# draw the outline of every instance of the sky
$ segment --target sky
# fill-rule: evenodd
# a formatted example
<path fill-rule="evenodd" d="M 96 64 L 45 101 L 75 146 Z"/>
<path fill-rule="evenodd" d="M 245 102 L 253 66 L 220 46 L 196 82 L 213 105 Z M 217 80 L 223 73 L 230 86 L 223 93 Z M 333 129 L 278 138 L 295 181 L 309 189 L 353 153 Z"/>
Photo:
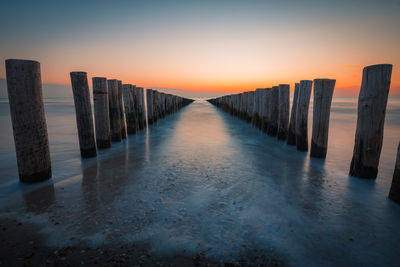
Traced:
<path fill-rule="evenodd" d="M 336 79 L 336 92 L 357 94 L 361 84 L 363 66 L 385 63 L 393 64 L 391 93 L 400 93 L 400 0 L 360 1 L 300 1 L 222 0 L 182 1 L 176 0 L 152 1 L 103 1 L 97 0 L 73 1 L 39 1 L 1 0 L 0 5 L 0 61 L 0 78 L 5 78 L 4 60 L 10 58 L 31 59 L 41 62 L 42 78 L 43 83 L 70 84 L 69 71 L 87 71 L 89 79 L 98 76 L 120 79 L 124 82 L 146 87 L 159 87 L 176 88 L 207 92 L 221 92 L 232 93 L 264 88 L 283 83 L 293 84 L 303 79 L 327 78 Z"/>

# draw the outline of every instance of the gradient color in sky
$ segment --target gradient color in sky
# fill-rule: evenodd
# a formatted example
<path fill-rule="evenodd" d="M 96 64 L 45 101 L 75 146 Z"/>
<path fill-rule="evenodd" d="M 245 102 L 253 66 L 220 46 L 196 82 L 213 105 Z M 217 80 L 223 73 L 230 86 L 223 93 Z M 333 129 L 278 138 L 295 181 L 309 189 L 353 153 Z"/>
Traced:
<path fill-rule="evenodd" d="M 148 87 L 154 86 L 187 89 L 191 90 L 236 92 L 274 85 L 280 83 L 294 83 L 301 79 L 328 78 L 338 79 L 336 88 L 345 88 L 344 92 L 355 93 L 359 90 L 363 65 L 393 63 L 392 86 L 391 92 L 400 92 L 400 0 L 370 1 L 260 1 L 254 0 L 238 1 L 151 1 L 36 1 L 2 0 L 0 4 L 0 58 L 3 63 L 0 68 L 0 78 L 5 77 L 4 60 L 10 58 L 23 58 L 41 61 L 43 82 L 69 84 L 69 72 L 77 70 L 87 71 L 89 76 L 102 76 L 121 79 L 125 82 Z"/>

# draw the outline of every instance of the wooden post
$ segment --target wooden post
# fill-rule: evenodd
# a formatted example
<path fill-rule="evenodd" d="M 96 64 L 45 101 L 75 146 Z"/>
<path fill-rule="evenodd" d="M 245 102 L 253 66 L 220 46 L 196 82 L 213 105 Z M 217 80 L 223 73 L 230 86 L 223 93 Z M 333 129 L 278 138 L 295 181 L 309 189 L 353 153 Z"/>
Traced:
<path fill-rule="evenodd" d="M 262 89 L 258 88 L 254 91 L 253 109 L 252 124 L 256 127 L 258 127 L 259 120 L 259 116 L 260 92 L 260 90 Z"/>
<path fill-rule="evenodd" d="M 359 96 L 358 105 L 357 129 L 356 129 L 354 150 L 349 175 L 361 178 L 375 179 L 377 175 L 380 156 L 382 145 L 386 109 L 391 79 L 392 65 L 388 64 L 376 65 L 364 67 L 363 74 L 362 83 Z"/>
<path fill-rule="evenodd" d="M 271 88 L 266 88 L 265 91 L 265 116 L 264 121 L 262 126 L 262 130 L 264 133 L 268 133 L 269 126 L 271 118 L 270 117 L 270 104 Z"/>
<path fill-rule="evenodd" d="M 394 173 L 389 195 L 389 198 L 394 201 L 400 204 L 400 143 L 399 141 L 396 160 Z"/>
<path fill-rule="evenodd" d="M 260 129 L 264 132 L 266 132 L 267 122 L 268 107 L 267 102 L 267 95 L 268 91 L 267 88 L 263 88 L 265 89 L 262 89 L 261 98 L 261 118 Z"/>
<path fill-rule="evenodd" d="M 292 107 L 290 120 L 289 127 L 288 131 L 287 144 L 292 145 L 296 145 L 296 137 L 295 133 L 296 117 L 297 107 L 298 99 L 299 83 L 295 83 L 295 87 L 293 99 L 292 103 Z"/>
<path fill-rule="evenodd" d="M 249 122 L 252 120 L 253 111 L 254 101 L 254 91 L 250 91 L 249 93 L 248 91 L 248 102 L 247 113 L 247 117 L 246 121 Z"/>
<path fill-rule="evenodd" d="M 110 126 L 111 136 L 111 141 L 115 142 L 119 142 L 122 140 L 121 129 L 121 121 L 120 108 L 118 102 L 119 99 L 118 94 L 118 82 L 116 79 L 112 79 L 107 81 L 108 85 L 109 107 Z"/>
<path fill-rule="evenodd" d="M 280 84 L 279 87 L 279 98 L 278 96 L 279 102 L 278 128 L 277 135 L 278 140 L 286 140 L 288 132 L 289 115 L 290 101 L 290 86 L 287 84 Z"/>
<path fill-rule="evenodd" d="M 328 140 L 329 126 L 330 112 L 332 99 L 336 80 L 326 79 L 314 79 L 314 90 L 313 113 L 313 123 L 312 136 L 310 156 L 318 158 L 325 158 L 327 153 Z"/>
<path fill-rule="evenodd" d="M 145 108 L 144 95 L 144 91 L 142 87 L 136 87 L 137 108 L 137 112 L 139 120 L 139 129 L 143 129 L 146 128 L 146 115 Z"/>
<path fill-rule="evenodd" d="M 121 137 L 122 139 L 126 139 L 126 124 L 124 107 L 123 96 L 122 81 L 118 80 L 118 102 L 120 118 L 121 126 Z"/>
<path fill-rule="evenodd" d="M 308 80 L 300 80 L 299 91 L 298 102 L 297 106 L 295 130 L 296 134 L 296 146 L 297 150 L 304 151 L 308 151 L 308 114 L 310 98 L 312 87 L 312 81 Z"/>
<path fill-rule="evenodd" d="M 159 111 L 158 94 L 159 94 L 158 91 L 154 90 L 152 92 L 152 99 L 153 103 L 152 108 L 153 122 L 157 122 L 159 117 Z"/>
<path fill-rule="evenodd" d="M 40 63 L 35 61 L 25 60 L 9 59 L 5 61 L 6 68 L 7 86 L 10 109 L 17 160 L 19 176 L 20 181 L 24 183 L 31 183 L 45 180 L 51 178 L 52 174 L 47 128 L 43 102 Z"/>
<path fill-rule="evenodd" d="M 278 125 L 279 109 L 279 87 L 277 86 L 273 86 L 270 93 L 269 106 L 269 115 L 270 119 L 268 129 L 267 131 L 268 135 L 272 136 L 276 136 L 277 134 Z"/>
<path fill-rule="evenodd" d="M 96 143 L 98 148 L 107 148 L 111 147 L 110 123 L 109 112 L 109 105 L 107 83 L 107 79 L 102 77 L 92 77 L 93 89 L 94 109 L 95 121 L 96 139 Z"/>
<path fill-rule="evenodd" d="M 123 97 L 125 113 L 127 133 L 130 134 L 135 134 L 137 130 L 136 125 L 136 108 L 134 102 L 134 97 L 133 92 L 134 88 L 135 87 L 130 84 L 124 84 L 122 85 L 123 91 Z"/>
<path fill-rule="evenodd" d="M 153 123 L 153 110 L 152 106 L 153 102 L 152 97 L 152 89 L 147 89 L 146 91 L 146 95 L 147 113 L 147 120 L 149 125 Z"/>
<path fill-rule="evenodd" d="M 78 133 L 80 149 L 81 157 L 85 158 L 89 157 L 93 157 L 97 155 L 95 142 L 93 121 L 89 89 L 86 72 L 71 72 L 70 75 L 72 88 L 74 99 L 76 117 Z"/>

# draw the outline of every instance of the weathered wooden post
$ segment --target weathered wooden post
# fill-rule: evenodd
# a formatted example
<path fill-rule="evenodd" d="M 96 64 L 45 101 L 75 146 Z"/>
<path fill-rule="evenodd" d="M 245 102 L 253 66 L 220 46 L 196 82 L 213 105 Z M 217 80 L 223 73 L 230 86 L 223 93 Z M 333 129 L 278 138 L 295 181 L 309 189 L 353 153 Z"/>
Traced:
<path fill-rule="evenodd" d="M 308 80 L 301 80 L 299 87 L 299 93 L 297 106 L 295 130 L 296 134 L 296 146 L 297 150 L 304 151 L 308 151 L 308 114 L 310 98 L 312 87 L 312 81 Z"/>
<path fill-rule="evenodd" d="M 392 65 L 388 64 L 376 65 L 364 67 L 363 74 L 362 83 L 359 96 L 358 105 L 357 129 L 356 129 L 354 150 L 349 175 L 361 178 L 375 179 L 377 175 L 380 156 L 382 146 L 384 126 L 385 117 L 387 102 L 390 86 L 392 69 Z"/>
<path fill-rule="evenodd" d="M 278 140 L 286 140 L 288 132 L 289 115 L 290 101 L 290 86 L 287 84 L 280 84 L 279 87 L 279 108 L 278 123 L 278 127 L 277 136 Z"/>
<path fill-rule="evenodd" d="M 313 123 L 312 136 L 310 156 L 318 158 L 325 158 L 326 157 L 328 142 L 329 124 L 331 104 L 336 80 L 328 79 L 314 79 L 314 90 L 313 113 Z"/>
<path fill-rule="evenodd" d="M 144 91 L 142 87 L 136 87 L 137 108 L 137 112 L 139 120 L 139 129 L 144 129 L 146 126 L 146 115 L 145 108 L 144 95 Z"/>
<path fill-rule="evenodd" d="M 262 126 L 262 130 L 264 133 L 268 133 L 268 130 L 271 118 L 270 117 L 270 102 L 271 88 L 266 88 L 265 91 L 265 104 L 264 102 L 265 108 L 265 115 L 264 121 Z"/>
<path fill-rule="evenodd" d="M 270 93 L 269 106 L 269 116 L 270 120 L 269 122 L 267 134 L 271 136 L 276 136 L 277 134 L 278 125 L 279 109 L 279 87 L 277 86 L 273 86 Z"/>
<path fill-rule="evenodd" d="M 111 147 L 110 123 L 109 112 L 109 105 L 107 83 L 107 79 L 102 77 L 92 77 L 93 88 L 94 110 L 96 137 L 97 148 L 107 148 Z"/>
<path fill-rule="evenodd" d="M 147 120 L 149 125 L 153 123 L 153 109 L 152 104 L 153 106 L 152 93 L 152 89 L 147 89 L 146 91 L 146 95 L 147 113 Z"/>
<path fill-rule="evenodd" d="M 399 141 L 396 160 L 394 173 L 389 195 L 389 198 L 394 201 L 400 204 L 400 143 Z"/>
<path fill-rule="evenodd" d="M 266 131 L 267 121 L 268 108 L 267 103 L 267 95 L 268 91 L 267 88 L 263 88 L 265 89 L 262 89 L 261 98 L 261 118 L 260 129 L 264 132 Z"/>
<path fill-rule="evenodd" d="M 293 99 L 292 103 L 292 107 L 290 119 L 289 127 L 288 131 L 287 144 L 292 145 L 296 145 L 296 138 L 295 131 L 296 119 L 297 105 L 298 99 L 299 83 L 295 83 L 295 87 Z"/>
<path fill-rule="evenodd" d="M 253 109 L 253 114 L 251 123 L 256 127 L 258 126 L 259 118 L 259 113 L 260 95 L 260 88 L 257 88 L 254 92 Z"/>
<path fill-rule="evenodd" d="M 119 98 L 118 93 L 119 88 L 118 87 L 118 82 L 116 79 L 112 79 L 107 81 L 108 85 L 109 107 L 110 126 L 111 136 L 111 141 L 115 142 L 119 142 L 122 140 L 121 129 L 121 121 L 120 108 L 118 102 Z"/>
<path fill-rule="evenodd" d="M 122 81 L 118 80 L 118 102 L 120 118 L 121 126 L 121 137 L 122 139 L 126 139 L 126 126 L 125 115 L 123 99 L 122 93 L 123 95 Z"/>
<path fill-rule="evenodd" d="M 152 93 L 152 113 L 153 123 L 158 121 L 159 111 L 158 94 L 159 93 L 155 90 L 153 90 Z"/>
<path fill-rule="evenodd" d="M 93 157 L 97 155 L 96 148 L 96 144 L 94 134 L 94 129 L 89 89 L 86 72 L 70 72 L 71 83 L 74 99 L 76 117 L 78 133 L 80 149 L 81 157 L 85 158 L 89 157 Z"/>
<path fill-rule="evenodd" d="M 20 181 L 26 183 L 31 183 L 45 180 L 51 178 L 52 174 L 47 128 L 43 102 L 40 63 L 35 61 L 12 59 L 5 60 L 6 70 L 7 86 L 10 109 L 17 160 L 19 176 Z"/>
<path fill-rule="evenodd" d="M 248 91 L 248 102 L 247 113 L 247 117 L 246 121 L 249 122 L 251 122 L 254 108 L 254 91 L 250 91 L 249 93 Z"/>
<path fill-rule="evenodd" d="M 130 134 L 134 134 L 137 132 L 136 117 L 136 110 L 133 91 L 135 87 L 130 84 L 124 84 L 122 85 L 123 91 L 123 97 L 126 121 L 127 129 L 127 133 Z"/>

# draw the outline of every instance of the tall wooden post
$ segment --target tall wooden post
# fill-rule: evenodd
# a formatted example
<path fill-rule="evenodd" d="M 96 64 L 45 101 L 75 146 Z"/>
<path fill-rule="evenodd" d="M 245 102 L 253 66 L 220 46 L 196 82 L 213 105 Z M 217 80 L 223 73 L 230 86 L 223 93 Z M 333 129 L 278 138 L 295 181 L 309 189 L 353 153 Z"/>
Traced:
<path fill-rule="evenodd" d="M 265 91 L 265 104 L 264 102 L 265 108 L 265 118 L 262 126 L 262 130 L 264 133 L 268 133 L 269 126 L 271 118 L 270 117 L 270 102 L 271 88 L 266 88 Z"/>
<path fill-rule="evenodd" d="M 375 179 L 377 175 L 380 156 L 382 145 L 386 109 L 391 79 L 392 65 L 388 64 L 376 65 L 364 67 L 363 74 L 362 83 L 359 96 L 358 105 L 357 129 L 356 129 L 354 150 L 349 175 L 361 178 Z"/>
<path fill-rule="evenodd" d="M 126 126 L 125 113 L 124 109 L 123 96 L 122 81 L 118 80 L 118 102 L 120 118 L 121 126 L 121 137 L 122 139 L 126 139 Z"/>
<path fill-rule="evenodd" d="M 124 104 L 125 114 L 127 129 L 127 133 L 130 134 L 135 134 L 137 130 L 136 125 L 136 108 L 134 102 L 134 98 L 133 91 L 134 87 L 130 84 L 124 84 L 122 85 L 123 91 L 123 98 Z"/>
<path fill-rule="evenodd" d="M 10 109 L 18 168 L 20 182 L 31 183 L 45 180 L 51 178 L 52 174 L 47 128 L 43 102 L 40 63 L 35 61 L 12 59 L 5 60 L 6 70 L 7 86 Z"/>
<path fill-rule="evenodd" d="M 147 89 L 146 91 L 146 95 L 147 113 L 147 120 L 149 125 L 153 123 L 153 106 L 152 108 L 153 103 L 152 94 L 152 89 Z"/>
<path fill-rule="evenodd" d="M 279 87 L 277 86 L 273 86 L 270 93 L 269 106 L 269 115 L 270 119 L 267 132 L 269 136 L 276 136 L 277 134 L 278 125 L 279 109 Z"/>
<path fill-rule="evenodd" d="M 326 79 L 314 79 L 314 90 L 313 113 L 313 125 L 311 147 L 310 156 L 318 158 L 325 158 L 327 153 L 328 140 L 329 126 L 330 112 L 332 99 L 336 80 Z"/>
<path fill-rule="evenodd" d="M 400 143 L 399 141 L 396 160 L 394 173 L 389 195 L 389 198 L 394 201 L 400 204 Z"/>
<path fill-rule="evenodd" d="M 107 79 L 102 77 L 92 77 L 93 88 L 94 110 L 96 137 L 96 143 L 98 148 L 107 148 L 111 147 L 110 123 L 109 112 L 109 105 L 107 83 Z"/>
<path fill-rule="evenodd" d="M 292 145 L 296 145 L 296 138 L 295 131 L 296 119 L 297 105 L 298 99 L 299 83 L 295 83 L 295 87 L 292 105 L 289 127 L 288 131 L 287 144 Z"/>
<path fill-rule="evenodd" d="M 97 155 L 95 142 L 93 121 L 89 89 L 86 72 L 71 72 L 70 75 L 74 99 L 76 117 L 78 133 L 80 149 L 81 157 L 87 158 L 88 157 L 93 157 Z"/>
<path fill-rule="evenodd" d="M 279 110 L 278 123 L 278 127 L 277 136 L 278 140 L 286 140 L 288 132 L 289 115 L 290 101 L 290 86 L 287 84 L 280 84 L 279 87 Z"/>
<path fill-rule="evenodd" d="M 308 151 L 308 115 L 310 98 L 312 87 L 312 81 L 308 80 L 300 80 L 299 91 L 297 109 L 295 130 L 296 134 L 296 146 L 297 150 L 304 151 Z"/>
<path fill-rule="evenodd" d="M 121 122 L 120 107 L 118 103 L 119 101 L 118 90 L 119 92 L 118 81 L 115 79 L 114 79 L 106 81 L 108 82 L 109 110 L 111 138 L 112 142 L 119 142 L 122 140 L 121 129 Z"/>
<path fill-rule="evenodd" d="M 145 106 L 144 93 L 144 89 L 141 87 L 136 87 L 137 105 L 137 112 L 139 120 L 139 129 L 143 129 L 146 128 L 146 115 Z"/>

